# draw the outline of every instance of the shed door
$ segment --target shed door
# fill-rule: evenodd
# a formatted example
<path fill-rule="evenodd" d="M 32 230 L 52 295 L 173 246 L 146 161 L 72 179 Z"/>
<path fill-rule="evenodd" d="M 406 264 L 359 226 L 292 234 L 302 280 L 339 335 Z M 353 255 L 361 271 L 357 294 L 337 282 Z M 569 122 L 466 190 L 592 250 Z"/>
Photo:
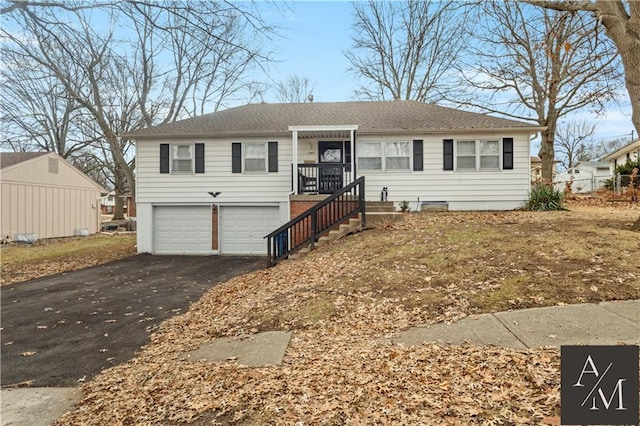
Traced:
<path fill-rule="evenodd" d="M 220 245 L 222 254 L 237 254 L 266 255 L 267 249 L 267 241 L 264 237 L 281 225 L 279 211 L 279 207 L 275 206 L 221 206 L 220 211 Z"/>
<path fill-rule="evenodd" d="M 212 254 L 212 219 L 210 206 L 156 206 L 154 210 L 154 254 Z"/>

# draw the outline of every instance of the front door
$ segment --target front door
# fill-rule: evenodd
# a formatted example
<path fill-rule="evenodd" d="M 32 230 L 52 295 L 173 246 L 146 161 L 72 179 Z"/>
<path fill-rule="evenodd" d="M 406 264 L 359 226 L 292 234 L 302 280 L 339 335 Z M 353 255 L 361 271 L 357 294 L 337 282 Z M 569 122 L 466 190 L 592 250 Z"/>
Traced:
<path fill-rule="evenodd" d="M 324 194 L 330 194 L 342 188 L 344 180 L 344 168 L 343 164 L 344 162 L 343 141 L 335 142 L 320 141 L 318 144 L 319 162 L 318 183 L 318 192 Z"/>

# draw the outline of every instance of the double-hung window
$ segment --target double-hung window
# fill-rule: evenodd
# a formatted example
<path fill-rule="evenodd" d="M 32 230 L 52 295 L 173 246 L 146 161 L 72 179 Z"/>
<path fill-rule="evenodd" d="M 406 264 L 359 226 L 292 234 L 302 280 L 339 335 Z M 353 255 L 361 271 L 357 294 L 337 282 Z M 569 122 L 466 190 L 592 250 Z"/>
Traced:
<path fill-rule="evenodd" d="M 500 140 L 458 140 L 456 143 L 456 170 L 497 170 L 501 168 L 500 159 Z"/>
<path fill-rule="evenodd" d="M 362 170 L 395 171 L 406 171 L 410 170 L 411 164 L 411 146 L 410 142 L 368 142 L 358 144 L 357 151 L 359 168 Z"/>
<path fill-rule="evenodd" d="M 458 140 L 456 148 L 457 148 L 456 154 L 457 170 L 476 170 L 476 147 L 475 140 Z"/>
<path fill-rule="evenodd" d="M 498 140 L 478 140 L 479 146 L 479 167 L 482 171 L 482 169 L 500 169 L 500 144 Z"/>
<path fill-rule="evenodd" d="M 193 172 L 193 146 L 190 144 L 178 145 L 178 144 L 171 145 L 171 173 L 189 173 Z"/>
<path fill-rule="evenodd" d="M 267 159 L 266 144 L 264 143 L 244 143 L 244 172 L 266 172 L 266 157 Z"/>
<path fill-rule="evenodd" d="M 204 173 L 205 164 L 204 143 L 186 144 L 177 143 L 175 144 L 160 144 L 160 173 L 169 174 L 173 174 Z"/>
<path fill-rule="evenodd" d="M 382 170 L 382 143 L 363 143 L 358 145 L 357 154 L 358 152 L 358 164 L 360 169 L 365 170 Z"/>
<path fill-rule="evenodd" d="M 409 142 L 384 142 L 385 150 L 385 170 L 410 170 L 410 164 L 411 148 Z"/>
<path fill-rule="evenodd" d="M 232 156 L 231 169 L 232 173 L 246 173 L 250 174 L 269 173 L 278 173 L 278 141 L 270 141 L 268 142 L 252 142 L 248 143 L 234 142 L 231 144 Z"/>

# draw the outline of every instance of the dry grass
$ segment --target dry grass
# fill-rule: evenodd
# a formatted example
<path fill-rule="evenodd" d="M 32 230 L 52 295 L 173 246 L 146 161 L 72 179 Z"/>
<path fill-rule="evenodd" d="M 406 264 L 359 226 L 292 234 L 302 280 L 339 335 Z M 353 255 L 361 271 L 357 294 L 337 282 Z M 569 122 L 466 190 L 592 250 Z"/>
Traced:
<path fill-rule="evenodd" d="M 108 370 L 83 387 L 85 398 L 75 411 L 59 419 L 57 424 L 209 424 L 213 423 L 258 424 L 559 424 L 559 351 L 548 349 L 522 351 L 504 348 L 424 345 L 410 348 L 397 347 L 380 340 L 411 326 L 456 320 L 474 313 L 567 303 L 640 298 L 640 237 L 629 229 L 640 212 L 637 208 L 573 207 L 573 211 L 550 213 L 451 213 L 407 216 L 407 221 L 384 231 L 365 231 L 313 252 L 300 260 L 284 262 L 274 268 L 237 277 L 212 289 L 186 313 L 164 323 L 146 347 L 131 361 Z M 236 364 L 180 361 L 178 355 L 216 337 L 240 335 L 275 329 L 295 331 L 281 367 L 246 369 Z"/>
<path fill-rule="evenodd" d="M 97 234 L 86 237 L 73 237 L 39 240 L 33 244 L 15 243 L 4 246 L 0 249 L 0 257 L 2 269 L 0 281 L 2 285 L 29 280 L 53 274 L 105 263 L 135 254 L 135 234 Z"/>

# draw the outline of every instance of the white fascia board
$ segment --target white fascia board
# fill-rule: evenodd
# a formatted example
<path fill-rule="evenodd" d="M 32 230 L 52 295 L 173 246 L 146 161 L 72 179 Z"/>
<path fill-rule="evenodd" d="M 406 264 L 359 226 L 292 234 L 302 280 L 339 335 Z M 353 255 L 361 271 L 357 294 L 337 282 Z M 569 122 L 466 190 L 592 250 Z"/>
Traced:
<path fill-rule="evenodd" d="M 308 125 L 304 126 L 289 126 L 288 129 L 290 131 L 332 131 L 339 131 L 343 130 L 345 131 L 358 130 L 358 125 Z"/>

